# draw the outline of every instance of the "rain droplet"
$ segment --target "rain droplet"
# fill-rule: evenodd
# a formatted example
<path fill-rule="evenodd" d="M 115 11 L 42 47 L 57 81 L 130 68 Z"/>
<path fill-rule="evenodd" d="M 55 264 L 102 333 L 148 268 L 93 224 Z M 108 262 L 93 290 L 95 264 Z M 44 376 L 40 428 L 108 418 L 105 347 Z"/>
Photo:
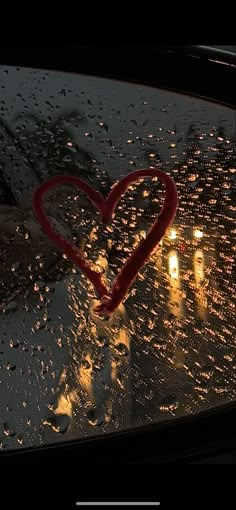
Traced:
<path fill-rule="evenodd" d="M 127 356 L 129 354 L 129 350 L 127 346 L 125 344 L 121 343 L 119 343 L 119 344 L 115 346 L 115 348 L 119 354 L 123 356 Z"/>
<path fill-rule="evenodd" d="M 108 125 L 104 122 L 99 122 L 99 126 L 107 131 L 108 131 Z"/>
<path fill-rule="evenodd" d="M 45 288 L 45 284 L 46 286 L 45 282 L 41 281 L 36 281 L 38 282 L 35 282 L 34 286 L 34 290 L 37 291 L 41 290 L 41 289 Z"/>
<path fill-rule="evenodd" d="M 97 345 L 100 347 L 108 347 L 109 345 L 109 339 L 106 337 L 99 336 L 96 340 Z"/>
<path fill-rule="evenodd" d="M 101 426 L 105 421 L 105 414 L 103 409 L 99 408 L 93 408 L 88 411 L 87 416 L 89 423 L 94 426 Z"/>
<path fill-rule="evenodd" d="M 9 361 L 6 365 L 6 369 L 11 371 L 15 371 L 16 367 L 16 365 L 15 364 L 11 364 Z"/>
<path fill-rule="evenodd" d="M 15 428 L 7 422 L 4 422 L 3 426 L 4 432 L 5 435 L 9 437 L 14 437 L 16 434 Z"/>
<path fill-rule="evenodd" d="M 175 353 L 174 354 L 173 360 L 174 364 L 174 367 L 179 369 L 184 367 L 185 360 L 185 356 L 184 352 L 180 349 L 177 349 Z"/>
<path fill-rule="evenodd" d="M 100 371 L 102 367 L 102 363 L 99 361 L 98 361 L 94 363 L 93 368 L 94 371 Z"/>
<path fill-rule="evenodd" d="M 47 425 L 51 427 L 53 431 L 57 432 L 58 433 L 65 433 L 70 423 L 71 419 L 68 415 L 60 414 L 50 417 L 43 421 L 43 425 Z"/>
<path fill-rule="evenodd" d="M 57 338 L 59 339 L 56 339 L 56 342 L 59 348 L 62 348 L 63 347 L 63 343 L 61 338 Z"/>
<path fill-rule="evenodd" d="M 77 152 L 77 148 L 75 144 L 74 143 L 74 146 L 72 142 L 67 142 L 67 149 L 71 150 L 69 151 L 75 153 Z M 68 154 L 69 158 L 71 158 L 70 154 L 69 156 Z M 67 161 L 64 159 L 63 157 L 63 161 Z M 64 157 L 67 158 L 67 156 Z"/>
<path fill-rule="evenodd" d="M 86 359 L 85 359 L 81 362 L 81 366 L 86 369 L 90 369 L 91 367 L 91 366 L 90 362 Z"/>
<path fill-rule="evenodd" d="M 17 302 L 13 301 L 10 301 L 9 303 L 4 306 L 3 311 L 4 313 L 8 313 L 9 312 L 18 310 L 18 306 Z"/>
<path fill-rule="evenodd" d="M 70 163 L 72 162 L 72 157 L 69 155 L 65 155 L 62 160 L 63 162 Z"/>
<path fill-rule="evenodd" d="M 17 348 L 19 346 L 19 342 L 16 340 L 11 339 L 9 342 L 10 347 L 13 348 Z"/>
<path fill-rule="evenodd" d="M 18 261 L 16 262 L 12 265 L 11 270 L 13 272 L 15 272 L 19 270 L 21 266 L 21 262 Z"/>

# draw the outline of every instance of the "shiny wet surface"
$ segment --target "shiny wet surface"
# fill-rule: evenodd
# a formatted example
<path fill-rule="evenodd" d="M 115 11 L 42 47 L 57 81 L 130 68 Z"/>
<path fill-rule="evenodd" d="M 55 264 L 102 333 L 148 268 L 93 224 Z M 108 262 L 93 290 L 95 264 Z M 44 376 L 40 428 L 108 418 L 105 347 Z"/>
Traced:
<path fill-rule="evenodd" d="M 80 76 L 9 69 L 2 69 L 0 75 L 3 99 L 0 145 L 1 194 L 0 221 L 1 228 L 0 347 L 0 444 L 3 449 L 36 445 L 106 433 L 190 415 L 235 399 L 235 188 L 236 169 L 235 152 L 235 113 L 221 106 L 163 91 Z M 179 197 L 179 208 L 174 222 L 130 289 L 126 300 L 109 321 L 102 321 L 93 315 L 94 288 L 42 233 L 33 216 L 31 206 L 32 193 L 41 182 L 54 174 L 78 175 L 106 195 L 114 182 L 130 171 L 151 166 L 165 171 L 176 181 Z M 160 211 L 164 193 L 162 185 L 156 179 L 147 179 L 131 187 L 121 200 L 112 222 L 104 228 L 96 211 L 83 194 L 71 187 L 64 187 L 52 192 L 46 201 L 48 214 L 59 231 L 79 246 L 85 255 L 111 281 Z"/>

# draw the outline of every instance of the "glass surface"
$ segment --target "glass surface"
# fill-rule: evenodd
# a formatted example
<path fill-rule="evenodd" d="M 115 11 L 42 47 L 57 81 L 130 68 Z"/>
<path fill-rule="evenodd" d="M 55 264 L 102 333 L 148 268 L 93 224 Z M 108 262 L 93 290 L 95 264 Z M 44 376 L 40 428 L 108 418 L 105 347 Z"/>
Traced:
<path fill-rule="evenodd" d="M 13 449 L 93 436 L 192 415 L 235 399 L 236 388 L 235 371 L 235 210 L 235 112 L 218 105 L 158 89 L 78 75 L 11 68 L 0 68 L 0 210 L 1 268 L 0 291 L 0 448 Z M 39 185 L 53 175 L 66 174 L 80 177 L 106 196 L 113 184 L 129 172 L 150 166 L 165 171 L 175 180 L 179 198 L 179 206 L 175 220 L 131 287 L 123 303 L 108 322 L 93 315 L 92 308 L 96 296 L 92 285 L 79 270 L 43 233 L 32 212 L 32 195 Z M 159 213 L 165 194 L 163 185 L 156 179 L 147 178 L 124 193 L 110 225 L 103 225 L 97 212 L 85 195 L 72 186 L 61 186 L 49 193 L 45 201 L 47 213 L 58 231 L 79 246 L 86 257 L 111 281 Z"/>

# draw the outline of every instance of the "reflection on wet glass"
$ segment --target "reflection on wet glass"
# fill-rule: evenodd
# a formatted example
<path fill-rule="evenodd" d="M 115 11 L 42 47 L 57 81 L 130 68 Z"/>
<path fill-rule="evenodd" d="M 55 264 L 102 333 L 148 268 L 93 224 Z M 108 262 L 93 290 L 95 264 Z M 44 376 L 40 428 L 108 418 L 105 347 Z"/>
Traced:
<path fill-rule="evenodd" d="M 236 245 L 234 184 L 236 176 L 234 112 L 215 105 L 158 90 L 89 78 L 11 69 L 7 75 L 3 68 L 0 75 L 4 97 L 0 125 L 0 230 L 1 252 L 0 307 L 0 389 L 1 393 L 0 448 L 13 448 L 84 437 L 193 414 L 210 407 L 235 399 L 235 279 L 234 270 Z M 44 235 L 34 218 L 31 207 L 32 192 L 46 179 L 55 174 L 78 175 L 105 195 L 119 178 L 128 172 L 149 166 L 162 169 L 176 181 L 179 197 L 179 208 L 175 220 L 129 290 L 125 300 L 108 321 L 93 314 L 97 299 L 92 285 Z M 122 198 L 111 223 L 104 227 L 95 209 L 83 194 L 71 186 L 63 186 L 52 191 L 46 199 L 47 212 L 56 229 L 75 243 L 110 284 L 124 262 L 143 238 L 157 215 L 163 202 L 163 187 L 157 178 L 147 178 L 131 186 Z"/>

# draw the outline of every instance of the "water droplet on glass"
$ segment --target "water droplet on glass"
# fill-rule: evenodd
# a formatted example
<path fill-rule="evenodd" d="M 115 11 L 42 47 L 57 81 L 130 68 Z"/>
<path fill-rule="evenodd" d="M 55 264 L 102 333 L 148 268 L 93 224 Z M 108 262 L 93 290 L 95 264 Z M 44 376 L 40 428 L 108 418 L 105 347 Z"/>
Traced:
<path fill-rule="evenodd" d="M 109 345 L 109 339 L 108 337 L 104 335 L 105 336 L 98 336 L 96 339 L 96 344 L 100 347 L 108 347 Z"/>
<path fill-rule="evenodd" d="M 129 354 L 129 350 L 127 346 L 125 344 L 121 343 L 119 343 L 119 344 L 115 346 L 115 348 L 119 354 L 123 356 L 127 356 Z"/>
<path fill-rule="evenodd" d="M 94 426 L 101 426 L 105 421 L 105 414 L 103 409 L 101 408 L 93 408 L 88 411 L 87 416 L 89 423 Z"/>
<path fill-rule="evenodd" d="M 9 342 L 10 347 L 13 348 L 17 348 L 19 346 L 19 342 L 16 340 L 11 339 Z"/>
<path fill-rule="evenodd" d="M 3 426 L 4 432 L 5 435 L 10 437 L 14 437 L 16 434 L 15 428 L 10 424 L 8 422 L 4 422 Z"/>
<path fill-rule="evenodd" d="M 16 272 L 20 269 L 21 265 L 21 262 L 18 261 L 16 262 L 12 265 L 11 270 L 12 272 Z"/>
<path fill-rule="evenodd" d="M 62 348 L 64 344 L 63 343 L 61 338 L 57 338 L 56 341 L 57 344 L 59 348 Z"/>
<path fill-rule="evenodd" d="M 67 163 L 71 163 L 72 161 L 72 157 L 69 155 L 65 155 L 62 160 L 63 162 Z"/>
<path fill-rule="evenodd" d="M 46 284 L 44 284 L 46 283 L 42 281 L 39 281 L 35 282 L 34 286 L 34 290 L 37 291 L 44 289 Z"/>
<path fill-rule="evenodd" d="M 81 366 L 86 369 L 90 369 L 91 367 L 91 366 L 90 362 L 86 359 L 85 359 L 81 362 Z"/>
<path fill-rule="evenodd" d="M 107 131 L 108 131 L 108 125 L 104 122 L 99 122 L 99 126 Z"/>
<path fill-rule="evenodd" d="M 47 425 L 51 427 L 53 431 L 57 432 L 58 433 L 64 433 L 66 432 L 71 420 L 71 418 L 67 415 L 61 414 L 57 414 L 59 415 L 55 415 L 52 417 L 50 417 L 43 421 L 43 425 Z"/>
<path fill-rule="evenodd" d="M 24 443 L 23 437 L 20 433 L 17 437 L 17 442 L 21 445 L 25 444 Z"/>
<path fill-rule="evenodd" d="M 13 363 L 8 362 L 6 365 L 6 369 L 11 371 L 15 371 L 16 367 L 17 366 Z"/>
<path fill-rule="evenodd" d="M 3 311 L 4 313 L 8 313 L 13 311 L 17 311 L 18 310 L 18 306 L 17 302 L 13 301 L 10 301 L 8 304 L 4 305 Z"/>

